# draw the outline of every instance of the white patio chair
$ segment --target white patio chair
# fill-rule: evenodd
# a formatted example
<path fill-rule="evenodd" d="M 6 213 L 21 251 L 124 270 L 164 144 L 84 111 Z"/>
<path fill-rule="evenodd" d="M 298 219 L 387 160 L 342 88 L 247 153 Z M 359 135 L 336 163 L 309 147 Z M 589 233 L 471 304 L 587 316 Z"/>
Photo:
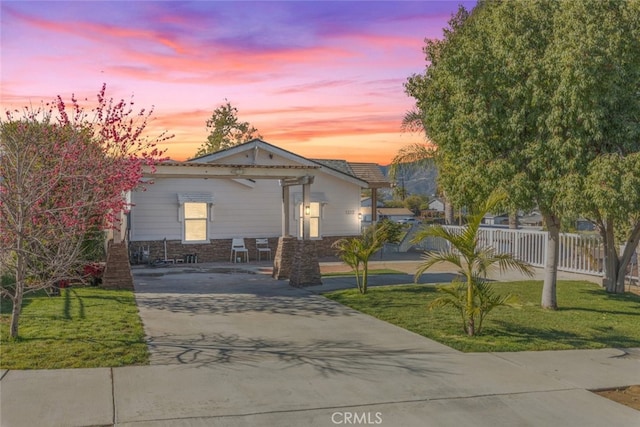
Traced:
<path fill-rule="evenodd" d="M 257 260 L 260 261 L 261 259 L 261 255 L 264 253 L 268 254 L 268 259 L 271 260 L 271 250 L 269 246 L 269 243 L 267 238 L 256 238 L 256 244 Z"/>
<path fill-rule="evenodd" d="M 242 258 L 238 255 L 244 254 L 244 258 L 245 262 L 248 262 L 248 250 L 245 246 L 244 239 L 242 238 L 233 238 L 232 241 L 231 254 L 230 261 L 235 262 Z"/>

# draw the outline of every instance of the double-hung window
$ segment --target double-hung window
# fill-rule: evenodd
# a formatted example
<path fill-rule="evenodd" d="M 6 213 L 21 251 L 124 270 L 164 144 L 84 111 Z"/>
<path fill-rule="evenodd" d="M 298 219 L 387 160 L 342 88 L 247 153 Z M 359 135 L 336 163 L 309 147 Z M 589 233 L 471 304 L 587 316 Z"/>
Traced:
<path fill-rule="evenodd" d="M 184 204 L 184 242 L 199 242 L 207 240 L 207 227 L 208 217 L 207 213 L 208 209 L 207 203 L 200 203 L 188 202 Z"/>
<path fill-rule="evenodd" d="M 213 198 L 211 194 L 207 193 L 188 193 L 188 194 L 178 194 L 179 210 L 179 217 L 182 227 L 182 239 L 183 243 L 199 243 L 208 242 L 209 234 L 209 223 L 212 219 L 213 208 Z"/>

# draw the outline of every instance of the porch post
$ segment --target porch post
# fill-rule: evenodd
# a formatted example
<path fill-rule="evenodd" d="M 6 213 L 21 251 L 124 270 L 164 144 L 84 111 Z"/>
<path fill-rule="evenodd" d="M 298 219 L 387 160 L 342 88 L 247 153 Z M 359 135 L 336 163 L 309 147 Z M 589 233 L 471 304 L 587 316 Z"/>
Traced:
<path fill-rule="evenodd" d="M 290 236 L 290 193 L 288 184 L 282 187 L 283 207 L 283 215 L 282 232 L 282 236 Z"/>
<path fill-rule="evenodd" d="M 377 187 L 373 187 L 371 193 L 371 223 L 374 224 L 377 222 Z"/>
<path fill-rule="evenodd" d="M 302 240 L 310 240 L 310 206 L 311 202 L 310 191 L 311 181 L 310 183 L 308 179 L 303 185 L 302 191 L 303 195 L 303 231 Z"/>
<path fill-rule="evenodd" d="M 310 239 L 310 214 L 309 210 L 311 203 L 311 185 L 315 178 L 308 175 L 297 179 L 280 181 L 283 188 L 283 226 L 282 235 L 279 240 L 274 260 L 273 277 L 277 279 L 289 279 L 290 286 L 305 286 L 322 284 L 316 246 L 316 241 Z M 290 192 L 288 187 L 292 185 L 302 185 L 302 213 L 300 217 L 302 224 L 302 238 L 298 239 L 298 229 L 293 236 L 290 232 L 290 205 L 289 200 Z"/>
<path fill-rule="evenodd" d="M 297 240 L 295 250 L 289 281 L 289 285 L 298 287 L 305 286 L 318 285 L 322 285 L 319 263 L 317 253 L 316 241 L 310 239 L 310 217 L 311 195 L 311 185 L 314 179 L 314 176 L 306 176 L 301 181 L 303 193 L 302 196 L 302 215 L 301 217 L 303 226 L 302 235 L 302 239 Z"/>
<path fill-rule="evenodd" d="M 278 245 L 274 256 L 272 277 L 279 280 L 285 279 L 289 279 L 291 273 L 291 269 L 295 253 L 295 248 L 296 240 L 295 236 L 291 236 L 290 229 L 290 187 L 291 183 L 281 180 L 280 183 L 282 187 L 282 226 L 281 235 L 278 240 Z"/>

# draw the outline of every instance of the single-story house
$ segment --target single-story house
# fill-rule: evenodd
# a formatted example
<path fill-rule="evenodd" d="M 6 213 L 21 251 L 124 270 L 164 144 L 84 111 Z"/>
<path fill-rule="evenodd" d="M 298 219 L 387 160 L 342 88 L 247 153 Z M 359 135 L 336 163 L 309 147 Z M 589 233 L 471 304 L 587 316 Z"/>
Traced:
<path fill-rule="evenodd" d="M 443 212 L 444 212 L 445 208 L 445 205 L 442 199 L 438 198 L 433 198 L 428 204 L 428 209 L 432 211 Z"/>
<path fill-rule="evenodd" d="M 482 224 L 489 225 L 508 225 L 509 223 L 509 215 L 505 213 L 497 214 L 493 214 L 489 213 L 484 216 L 482 220 Z"/>
<path fill-rule="evenodd" d="M 524 227 L 529 228 L 542 228 L 544 221 L 542 216 L 538 211 L 534 211 L 524 215 L 519 218 L 519 224 Z"/>
<path fill-rule="evenodd" d="M 266 238 L 274 254 L 282 236 L 315 241 L 319 257 L 336 254 L 331 244 L 340 238 L 359 235 L 361 231 L 361 189 L 390 187 L 379 166 L 373 163 L 354 163 L 341 160 L 320 160 L 308 159 L 258 139 L 246 143 L 184 162 L 169 161 L 156 166 L 155 171 L 147 170 L 144 178 L 153 182 L 143 190 L 131 192 L 132 209 L 128 217 L 128 237 L 130 250 L 147 250 L 151 260 L 166 259 L 179 262 L 185 260 L 203 262 L 231 260 L 231 243 L 234 238 L 243 238 L 251 261 L 257 258 L 256 238 Z"/>
<path fill-rule="evenodd" d="M 579 231 L 595 231 L 596 229 L 594 222 L 588 219 L 582 218 L 578 218 L 576 221 L 576 229 Z"/>
<path fill-rule="evenodd" d="M 388 219 L 392 221 L 398 221 L 402 219 L 413 218 L 415 217 L 414 213 L 410 210 L 406 208 L 378 208 L 377 212 L 380 219 Z"/>
<path fill-rule="evenodd" d="M 370 197 L 365 197 L 361 199 L 361 207 L 369 207 L 369 209 L 372 205 L 372 198 Z M 384 202 L 383 202 L 379 200 L 377 202 L 377 207 L 384 207 Z"/>

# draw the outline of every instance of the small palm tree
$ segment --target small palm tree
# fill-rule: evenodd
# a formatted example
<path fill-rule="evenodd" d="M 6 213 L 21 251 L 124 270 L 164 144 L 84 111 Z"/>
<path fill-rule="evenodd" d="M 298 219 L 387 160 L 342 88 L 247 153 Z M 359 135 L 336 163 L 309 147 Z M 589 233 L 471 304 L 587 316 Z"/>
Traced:
<path fill-rule="evenodd" d="M 501 272 L 512 268 L 530 276 L 533 274 L 532 266 L 515 258 L 509 254 L 497 254 L 494 248 L 490 246 L 485 246 L 480 243 L 478 233 L 482 218 L 507 197 L 504 193 L 496 192 L 489 198 L 478 212 L 470 216 L 468 223 L 461 231 L 451 231 L 439 225 L 431 226 L 422 230 L 416 235 L 414 242 L 418 242 L 428 237 L 440 237 L 449 243 L 449 248 L 442 251 L 428 251 L 423 254 L 424 263 L 420 265 L 415 274 L 415 281 L 427 270 L 437 263 L 451 263 L 459 268 L 459 274 L 464 278 L 464 282 L 454 281 L 451 285 L 437 288 L 445 294 L 430 303 L 430 308 L 434 308 L 451 305 L 459 310 L 462 318 L 464 331 L 471 337 L 481 332 L 483 319 L 493 308 L 503 305 L 511 305 L 514 299 L 511 295 L 501 296 L 496 294 L 485 278 L 491 269 L 497 267 Z"/>
<path fill-rule="evenodd" d="M 389 236 L 387 226 L 383 224 L 377 227 L 373 226 L 366 229 L 361 236 L 357 237 L 341 239 L 333 243 L 333 247 L 338 250 L 337 254 L 342 260 L 354 270 L 358 289 L 361 294 L 366 294 L 368 282 L 368 263 L 371 256 L 383 247 L 384 243 L 388 240 Z"/>

